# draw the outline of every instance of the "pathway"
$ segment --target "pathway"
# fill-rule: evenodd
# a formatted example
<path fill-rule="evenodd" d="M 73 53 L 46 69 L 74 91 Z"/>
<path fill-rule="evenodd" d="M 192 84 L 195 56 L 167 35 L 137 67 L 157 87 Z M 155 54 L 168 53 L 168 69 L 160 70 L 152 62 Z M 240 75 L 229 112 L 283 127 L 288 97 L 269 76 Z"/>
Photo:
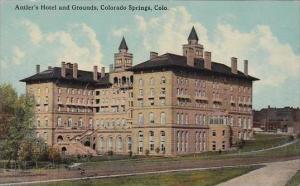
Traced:
<path fill-rule="evenodd" d="M 241 186 L 239 185 L 246 186 L 284 186 L 299 169 L 300 171 L 300 159 L 296 160 L 295 160 L 280 162 L 269 163 L 265 164 L 268 166 L 253 171 L 249 173 L 243 175 L 232 179 L 228 181 L 218 185 L 219 186 Z"/>

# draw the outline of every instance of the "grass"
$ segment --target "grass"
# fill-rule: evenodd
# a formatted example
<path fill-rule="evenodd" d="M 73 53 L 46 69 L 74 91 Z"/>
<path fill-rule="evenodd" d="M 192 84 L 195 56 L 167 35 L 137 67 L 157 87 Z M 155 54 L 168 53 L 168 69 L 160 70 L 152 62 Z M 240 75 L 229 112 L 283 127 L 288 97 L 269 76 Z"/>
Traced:
<path fill-rule="evenodd" d="M 238 151 L 242 152 L 246 152 L 259 150 L 263 149 L 270 148 L 281 145 L 285 143 L 289 142 L 289 136 L 284 135 L 268 134 L 269 135 L 263 134 L 255 134 L 254 136 L 254 140 L 245 141 L 245 146 L 241 149 Z"/>
<path fill-rule="evenodd" d="M 91 180 L 69 181 L 44 184 L 47 186 L 51 186 L 55 185 L 64 186 L 90 185 L 105 186 L 103 185 L 118 186 L 120 185 L 125 186 L 154 186 L 152 185 L 161 186 L 165 186 L 169 185 L 176 186 L 206 186 L 215 185 L 223 182 L 238 176 L 242 175 L 258 168 L 261 168 L 258 166 L 251 166 L 247 167 L 228 168 L 212 170 L 198 171 L 181 172 L 173 173 L 157 174 L 145 175 L 134 176 L 113 178 L 95 179 Z"/>
<path fill-rule="evenodd" d="M 300 184 L 300 169 L 289 181 L 286 185 L 287 186 L 299 186 Z"/>

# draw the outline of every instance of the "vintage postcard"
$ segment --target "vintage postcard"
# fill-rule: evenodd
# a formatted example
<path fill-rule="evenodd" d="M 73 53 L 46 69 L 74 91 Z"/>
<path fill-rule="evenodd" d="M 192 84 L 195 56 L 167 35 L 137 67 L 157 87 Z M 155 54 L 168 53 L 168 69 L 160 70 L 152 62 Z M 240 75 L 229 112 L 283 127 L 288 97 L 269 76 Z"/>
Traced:
<path fill-rule="evenodd" d="M 118 0 L 0 0 L 0 185 L 63 185 L 190 186 L 300 186 L 300 1 L 222 1 Z"/>

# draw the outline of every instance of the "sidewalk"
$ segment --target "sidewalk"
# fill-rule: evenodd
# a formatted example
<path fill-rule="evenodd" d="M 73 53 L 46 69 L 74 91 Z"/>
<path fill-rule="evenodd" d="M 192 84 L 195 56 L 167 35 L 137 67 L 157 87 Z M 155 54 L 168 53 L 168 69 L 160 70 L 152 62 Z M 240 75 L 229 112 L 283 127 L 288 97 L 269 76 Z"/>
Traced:
<path fill-rule="evenodd" d="M 255 170 L 249 173 L 232 179 L 228 181 L 218 185 L 219 186 L 273 186 L 284 186 L 288 181 L 297 171 L 298 170 L 300 170 L 300 159 L 297 160 L 296 160 L 281 162 L 269 163 L 265 165 L 267 166 L 262 168 Z"/>

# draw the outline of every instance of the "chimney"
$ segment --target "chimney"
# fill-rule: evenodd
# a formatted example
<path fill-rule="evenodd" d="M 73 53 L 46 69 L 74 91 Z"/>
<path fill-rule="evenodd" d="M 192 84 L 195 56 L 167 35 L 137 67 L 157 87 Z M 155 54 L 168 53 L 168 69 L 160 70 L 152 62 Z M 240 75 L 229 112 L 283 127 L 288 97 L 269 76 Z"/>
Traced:
<path fill-rule="evenodd" d="M 247 77 L 248 75 L 248 60 L 244 60 L 244 73 Z"/>
<path fill-rule="evenodd" d="M 151 51 L 150 54 L 150 60 L 156 58 L 154 57 L 158 57 L 158 53 L 156 52 Z"/>
<path fill-rule="evenodd" d="M 61 62 L 61 75 L 64 79 L 66 76 L 66 63 L 65 62 Z"/>
<path fill-rule="evenodd" d="M 98 67 L 96 66 L 94 66 L 93 71 L 93 80 L 97 81 L 98 79 Z"/>
<path fill-rule="evenodd" d="M 237 74 L 237 58 L 235 57 L 231 57 L 231 71 L 233 74 Z"/>
<path fill-rule="evenodd" d="M 204 56 L 204 68 L 207 69 L 211 70 L 211 52 L 205 51 Z"/>
<path fill-rule="evenodd" d="M 193 48 L 188 48 L 187 51 L 187 65 L 192 66 L 194 66 L 194 62 L 195 54 Z"/>
<path fill-rule="evenodd" d="M 76 79 L 77 79 L 78 75 L 78 65 L 79 64 L 75 63 L 73 65 L 73 78 Z"/>
<path fill-rule="evenodd" d="M 102 79 L 105 75 L 105 67 L 102 67 L 101 70 L 101 77 Z"/>
<path fill-rule="evenodd" d="M 113 64 L 110 64 L 109 67 L 109 72 L 113 72 Z"/>
<path fill-rule="evenodd" d="M 40 65 L 36 65 L 36 73 L 40 73 Z"/>

